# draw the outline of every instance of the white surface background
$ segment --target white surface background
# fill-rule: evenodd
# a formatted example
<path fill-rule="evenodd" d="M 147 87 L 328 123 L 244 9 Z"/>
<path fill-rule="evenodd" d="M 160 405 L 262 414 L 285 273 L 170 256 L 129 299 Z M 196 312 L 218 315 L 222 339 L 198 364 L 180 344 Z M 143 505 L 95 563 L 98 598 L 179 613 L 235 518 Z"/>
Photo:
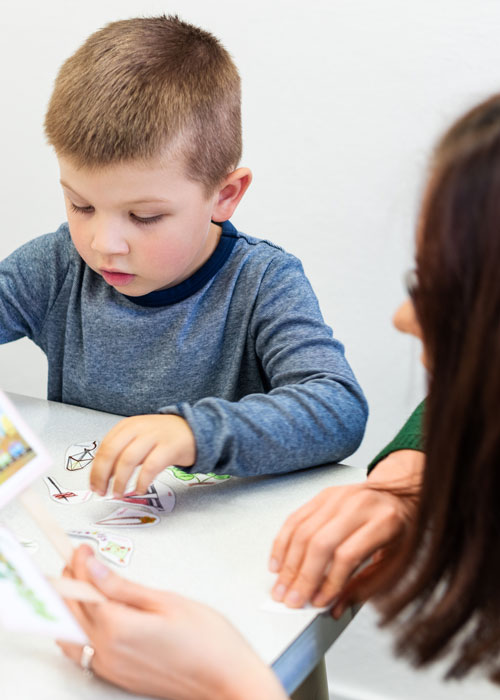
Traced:
<path fill-rule="evenodd" d="M 232 0 L 177 0 L 172 2 L 148 0 L 45 0 L 5 4 L 0 25 L 0 54 L 2 87 L 0 200 L 2 216 L 1 257 L 35 235 L 55 229 L 65 217 L 55 158 L 43 140 L 42 121 L 55 75 L 62 61 L 93 31 L 108 21 L 143 14 L 173 12 L 214 32 L 232 53 L 243 78 L 245 147 L 243 163 L 254 170 L 255 181 L 233 219 L 237 227 L 253 235 L 270 238 L 300 257 L 319 297 L 326 320 L 346 346 L 347 355 L 367 395 L 372 410 L 363 447 L 348 462 L 361 466 L 390 438 L 424 391 L 417 344 L 392 330 L 389 317 L 403 296 L 401 273 L 411 265 L 414 223 L 429 149 L 447 123 L 467 107 L 500 88 L 500 3 L 496 0 L 422 0 L 412 3 L 393 0 L 311 0 L 307 2 L 272 0 L 237 3 Z M 46 364 L 41 352 L 23 340 L 2 349 L 0 387 L 36 396 L 45 396 Z M 359 667 L 353 665 L 353 675 L 360 679 Z"/>

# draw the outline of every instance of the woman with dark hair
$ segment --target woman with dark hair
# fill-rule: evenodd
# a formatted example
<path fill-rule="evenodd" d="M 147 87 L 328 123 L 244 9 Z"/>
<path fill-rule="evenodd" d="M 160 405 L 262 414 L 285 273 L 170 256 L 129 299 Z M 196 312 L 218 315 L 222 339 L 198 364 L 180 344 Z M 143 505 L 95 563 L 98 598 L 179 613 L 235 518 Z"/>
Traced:
<path fill-rule="evenodd" d="M 309 599 L 318 605 L 333 603 L 337 617 L 348 603 L 376 593 L 384 621 L 396 625 L 399 650 L 420 666 L 433 661 L 447 651 L 453 656 L 448 677 L 460 677 L 478 666 L 500 682 L 500 551 L 497 546 L 500 530 L 500 278 L 500 94 L 479 105 L 455 123 L 439 143 L 433 158 L 417 231 L 416 270 L 407 276 L 409 299 L 395 314 L 395 326 L 422 338 L 429 385 L 422 430 L 422 406 L 377 460 L 365 483 L 325 490 L 287 519 L 273 546 L 270 568 L 279 573 L 273 596 L 297 608 Z M 173 594 L 151 590 L 117 577 L 92 557 L 89 549 L 80 548 L 75 555 L 73 574 L 91 580 L 110 600 L 98 605 L 70 604 L 93 644 L 85 649 L 61 643 L 67 655 L 92 667 L 96 673 L 135 692 L 177 699 L 285 698 L 278 681 L 231 626 L 210 609 Z M 355 569 L 371 558 L 371 562 L 358 574 Z"/>
<path fill-rule="evenodd" d="M 428 370 L 429 389 L 424 418 L 426 464 L 420 484 L 418 460 L 423 461 L 422 453 L 414 452 L 414 467 L 392 483 L 365 483 L 373 492 L 372 497 L 392 510 L 393 523 L 386 533 L 376 529 L 376 517 L 372 515 L 373 532 L 363 536 L 354 526 L 346 536 L 344 516 L 342 546 L 357 537 L 363 544 L 349 564 L 353 568 L 374 551 L 378 560 L 351 581 L 334 608 L 339 615 L 347 601 L 378 592 L 384 622 L 395 621 L 398 637 L 397 649 L 421 666 L 453 648 L 449 677 L 461 677 L 475 666 L 482 666 L 494 680 L 500 681 L 500 551 L 497 546 L 500 526 L 500 289 L 500 94 L 469 111 L 451 127 L 438 144 L 432 160 L 417 233 L 416 269 L 406 276 L 409 298 L 393 318 L 397 328 L 423 338 L 423 362 Z M 315 516 L 311 515 L 276 540 L 282 567 L 287 567 L 287 559 L 302 536 L 302 567 L 314 548 L 314 534 L 304 539 L 304 530 Z M 323 570 L 302 570 L 302 576 L 312 581 L 311 588 L 317 591 L 335 560 L 333 551 Z M 422 406 L 411 420 L 407 446 L 419 449 Z M 334 508 L 327 525 L 334 530 L 339 524 L 338 508 Z M 369 477 L 377 478 L 378 466 Z M 316 602 L 328 603 L 328 596 Z M 398 446 L 405 446 L 404 436 Z"/>

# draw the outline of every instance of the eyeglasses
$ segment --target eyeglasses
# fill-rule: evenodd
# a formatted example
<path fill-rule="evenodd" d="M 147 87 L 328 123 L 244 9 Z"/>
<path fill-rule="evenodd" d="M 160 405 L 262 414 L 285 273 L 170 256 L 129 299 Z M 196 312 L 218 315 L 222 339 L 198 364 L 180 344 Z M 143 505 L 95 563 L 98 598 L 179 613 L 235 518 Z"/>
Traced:
<path fill-rule="evenodd" d="M 415 268 L 407 270 L 403 277 L 404 285 L 410 299 L 414 299 L 417 293 L 418 289 L 418 277 L 417 272 Z"/>

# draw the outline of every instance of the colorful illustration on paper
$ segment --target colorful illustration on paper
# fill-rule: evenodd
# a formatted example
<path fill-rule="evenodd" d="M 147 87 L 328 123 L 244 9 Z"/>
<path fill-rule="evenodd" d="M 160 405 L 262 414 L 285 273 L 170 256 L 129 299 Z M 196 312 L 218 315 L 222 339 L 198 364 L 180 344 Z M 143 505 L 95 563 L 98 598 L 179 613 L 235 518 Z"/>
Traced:
<path fill-rule="evenodd" d="M 134 547 L 132 540 L 124 536 L 112 535 L 100 530 L 90 529 L 88 530 L 74 530 L 67 532 L 71 537 L 85 538 L 95 540 L 98 544 L 98 549 L 102 556 L 113 563 L 120 566 L 128 566 Z"/>
<path fill-rule="evenodd" d="M 0 484 L 4 482 L 31 460 L 36 455 L 28 443 L 22 437 L 8 416 L 4 412 L 0 412 Z"/>
<path fill-rule="evenodd" d="M 0 623 L 8 629 L 33 634 L 40 634 L 81 644 L 86 642 L 86 636 L 61 599 L 37 568 L 28 553 L 6 527 L 0 527 Z"/>
<path fill-rule="evenodd" d="M 159 482 L 153 482 L 148 488 L 147 492 L 142 495 L 131 493 L 118 498 L 110 497 L 111 500 L 128 503 L 134 505 L 150 508 L 154 511 L 160 513 L 168 513 L 172 511 L 175 505 L 175 494 L 173 490 L 166 485 Z"/>
<path fill-rule="evenodd" d="M 205 485 L 212 485 L 231 478 L 231 475 L 218 475 L 212 472 L 206 473 L 189 473 L 180 468 L 171 465 L 166 471 L 172 474 L 177 479 L 184 482 L 189 482 L 188 486 Z"/>
<path fill-rule="evenodd" d="M 72 445 L 67 449 L 65 457 L 65 468 L 69 471 L 76 471 L 84 468 L 90 466 L 95 456 L 98 444 L 99 443 L 95 440 L 87 443 L 82 442 Z"/>
<path fill-rule="evenodd" d="M 16 591 L 19 597 L 25 600 L 35 614 L 48 620 L 55 620 L 56 616 L 51 613 L 47 609 L 46 603 L 38 597 L 34 590 L 30 587 L 20 575 L 14 565 L 7 558 L 1 550 L 0 553 L 0 581 L 3 579 L 12 584 Z"/>
<path fill-rule="evenodd" d="M 139 508 L 131 508 L 123 507 L 114 511 L 114 512 L 98 521 L 94 524 L 112 527 L 144 527 L 156 525 L 161 520 L 158 516 L 150 510 Z"/>
<path fill-rule="evenodd" d="M 54 477 L 49 476 L 43 478 L 48 488 L 51 499 L 60 504 L 77 504 L 86 502 L 93 496 L 92 491 L 88 490 L 79 490 L 65 489 L 56 481 Z"/>

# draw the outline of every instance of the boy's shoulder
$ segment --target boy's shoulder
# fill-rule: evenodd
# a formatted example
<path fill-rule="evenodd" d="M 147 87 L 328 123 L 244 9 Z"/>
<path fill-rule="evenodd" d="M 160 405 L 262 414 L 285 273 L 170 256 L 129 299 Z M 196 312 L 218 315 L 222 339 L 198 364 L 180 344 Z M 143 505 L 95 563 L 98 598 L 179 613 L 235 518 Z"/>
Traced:
<path fill-rule="evenodd" d="M 41 274 L 46 274 L 48 268 L 53 272 L 66 269 L 73 265 L 78 265 L 81 260 L 72 242 L 67 223 L 62 223 L 56 231 L 40 235 L 26 242 L 16 249 L 3 262 L 9 264 L 25 265 L 32 273 L 39 270 Z"/>
<path fill-rule="evenodd" d="M 221 239 L 225 238 L 229 240 L 233 239 L 234 250 L 233 255 L 234 257 L 246 259 L 256 263 L 259 262 L 270 264 L 273 260 L 284 263 L 300 263 L 300 261 L 293 255 L 285 250 L 279 245 L 266 238 L 260 238 L 250 235 L 239 230 L 229 221 L 222 223 L 222 230 Z"/>
<path fill-rule="evenodd" d="M 52 254 L 59 253 L 74 258 L 79 257 L 72 243 L 67 221 L 59 226 L 57 230 L 53 232 L 42 234 L 28 241 L 19 247 L 15 252 L 21 255 L 31 256 Z"/>

